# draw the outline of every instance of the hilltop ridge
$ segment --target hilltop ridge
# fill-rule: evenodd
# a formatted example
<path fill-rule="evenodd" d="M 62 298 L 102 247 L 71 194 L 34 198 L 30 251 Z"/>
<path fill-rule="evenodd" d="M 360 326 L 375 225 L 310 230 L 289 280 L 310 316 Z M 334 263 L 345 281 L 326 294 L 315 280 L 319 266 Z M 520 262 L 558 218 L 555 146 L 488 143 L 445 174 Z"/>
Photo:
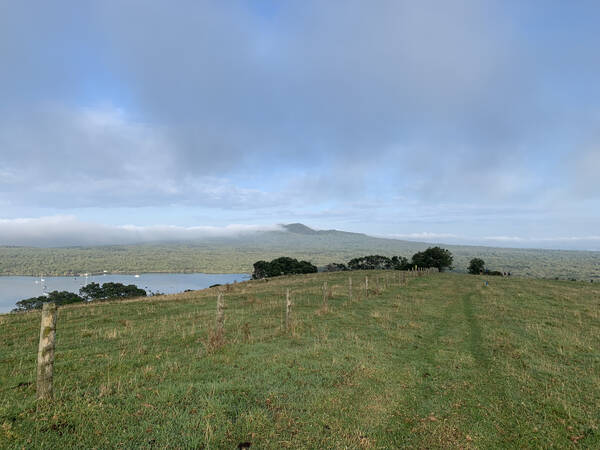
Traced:
<path fill-rule="evenodd" d="M 291 224 L 283 224 L 282 227 L 287 231 L 291 233 L 311 235 L 316 234 L 319 232 L 301 223 L 293 223 Z"/>
<path fill-rule="evenodd" d="M 311 228 L 304 224 L 300 223 L 294 223 L 290 224 L 285 224 L 281 226 L 289 232 L 297 234 L 310 235 L 339 235 L 361 237 L 371 237 L 366 234 L 362 233 L 350 232 L 333 229 L 322 230 L 318 230 Z"/>
<path fill-rule="evenodd" d="M 356 271 L 274 277 L 267 283 L 257 280 L 166 296 L 62 306 L 58 318 L 54 382 L 55 402 L 49 405 L 35 400 L 35 360 L 40 329 L 39 312 L 3 315 L 0 321 L 0 384 L 2 390 L 0 448 L 141 448 L 241 448 L 239 443 L 250 442 L 253 448 L 482 448 L 573 447 L 574 436 L 584 448 L 599 448 L 597 404 L 600 400 L 597 348 L 600 344 L 600 329 L 595 302 L 589 300 L 600 296 L 600 284 L 499 277 L 484 287 L 480 276 L 441 273 L 422 276 L 391 271 Z M 217 294 L 221 293 L 226 305 L 223 333 L 214 332 Z M 286 290 L 294 303 L 283 321 Z M 324 305 L 322 290 L 325 281 L 330 291 Z M 362 288 L 366 276 L 372 282 L 368 291 Z M 349 291 L 349 276 L 355 289 Z"/>

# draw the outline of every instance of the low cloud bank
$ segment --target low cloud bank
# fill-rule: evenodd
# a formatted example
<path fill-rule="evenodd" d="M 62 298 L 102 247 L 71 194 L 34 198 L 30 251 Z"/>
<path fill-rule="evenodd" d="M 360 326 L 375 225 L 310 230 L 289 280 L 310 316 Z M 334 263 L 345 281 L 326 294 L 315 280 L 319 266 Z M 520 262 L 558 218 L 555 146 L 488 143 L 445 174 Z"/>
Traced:
<path fill-rule="evenodd" d="M 0 245 L 53 247 L 66 246 L 131 244 L 140 243 L 170 241 L 195 240 L 224 237 L 235 237 L 263 231 L 284 230 L 278 225 L 257 225 L 233 224 L 222 227 L 210 226 L 198 226 L 188 227 L 164 225 L 144 226 L 126 225 L 116 226 L 102 225 L 81 221 L 73 216 L 50 216 L 37 218 L 0 219 Z"/>
<path fill-rule="evenodd" d="M 225 226 L 192 226 L 154 225 L 148 226 L 126 225 L 105 225 L 83 221 L 72 215 L 57 215 L 35 218 L 0 219 L 0 246 L 25 246 L 48 247 L 108 245 L 117 245 L 160 242 L 195 241 L 219 238 L 234 238 L 266 231 L 288 231 L 280 225 L 262 225 L 232 224 Z M 537 237 L 505 236 L 489 236 L 481 237 L 467 236 L 450 233 L 414 232 L 415 233 L 378 235 L 376 237 L 453 245 L 478 245 L 495 247 L 579 250 L 600 251 L 600 236 L 595 235 L 583 236 Z"/>

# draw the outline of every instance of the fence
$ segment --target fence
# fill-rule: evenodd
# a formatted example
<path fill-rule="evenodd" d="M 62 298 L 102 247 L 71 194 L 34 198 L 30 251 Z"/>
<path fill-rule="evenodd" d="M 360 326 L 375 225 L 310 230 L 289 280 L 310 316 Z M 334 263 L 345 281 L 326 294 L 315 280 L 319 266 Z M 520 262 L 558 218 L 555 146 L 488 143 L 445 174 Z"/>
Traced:
<path fill-rule="evenodd" d="M 258 280 L 162 298 L 158 297 L 136 302 L 135 310 L 127 306 L 133 301 L 111 302 L 111 309 L 107 311 L 105 302 L 62 308 L 56 336 L 58 309 L 53 303 L 45 304 L 42 313 L 37 363 L 37 399 L 48 400 L 53 398 L 55 373 L 78 373 L 83 384 L 86 375 L 97 377 L 98 363 L 89 368 L 86 361 L 87 350 L 93 348 L 98 352 L 91 357 L 107 361 L 107 380 L 102 385 L 107 392 L 114 388 L 110 378 L 111 370 L 119 373 L 121 366 L 142 366 L 142 374 L 151 376 L 152 358 L 168 358 L 184 353 L 192 357 L 202 353 L 212 353 L 225 344 L 250 343 L 282 335 L 297 336 L 299 328 L 307 332 L 310 316 L 330 313 L 331 308 L 342 309 L 368 299 L 372 301 L 388 289 L 404 287 L 409 280 L 437 272 L 437 268 L 407 271 L 370 271 L 329 273 L 325 281 L 322 274 L 308 275 L 291 279 L 285 276 L 266 280 Z M 216 299 L 216 320 L 211 326 L 210 307 Z M 55 353 L 60 357 L 55 363 Z"/>

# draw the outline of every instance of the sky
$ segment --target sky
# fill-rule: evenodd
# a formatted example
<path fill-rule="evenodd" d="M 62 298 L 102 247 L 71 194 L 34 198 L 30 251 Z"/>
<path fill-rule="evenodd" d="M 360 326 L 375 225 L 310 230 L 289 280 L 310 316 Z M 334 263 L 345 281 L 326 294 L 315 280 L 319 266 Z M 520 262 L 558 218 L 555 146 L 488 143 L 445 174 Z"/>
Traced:
<path fill-rule="evenodd" d="M 0 1 L 0 245 L 64 245 L 122 243 L 244 233 L 276 228 L 279 223 L 301 222 L 318 229 L 337 229 L 417 241 L 524 247 L 600 250 L 600 32 L 600 4 L 596 1 L 376 1 L 140 1 Z"/>

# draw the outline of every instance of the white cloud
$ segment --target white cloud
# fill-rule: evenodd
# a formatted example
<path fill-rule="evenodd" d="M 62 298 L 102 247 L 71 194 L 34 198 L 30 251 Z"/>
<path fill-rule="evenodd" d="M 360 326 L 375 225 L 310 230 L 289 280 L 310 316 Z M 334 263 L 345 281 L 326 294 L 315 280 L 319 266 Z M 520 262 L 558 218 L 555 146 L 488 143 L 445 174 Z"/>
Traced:
<path fill-rule="evenodd" d="M 281 225 L 271 224 L 256 225 L 242 224 L 231 224 L 223 226 L 125 225 L 106 225 L 79 220 L 75 215 L 57 215 L 33 218 L 0 219 L 0 245 L 38 246 L 43 247 L 61 246 L 104 245 L 203 240 L 214 238 L 241 237 L 264 231 L 286 231 Z M 506 247 L 593 250 L 600 250 L 600 235 L 580 236 L 538 237 L 506 236 L 491 236 L 481 237 L 439 232 L 416 232 L 379 235 L 377 237 L 426 242 L 465 245 L 482 245 Z"/>
<path fill-rule="evenodd" d="M 56 0 L 37 4 L 33 15 L 27 2 L 12 2 L 0 16 L 0 66 L 0 133 L 0 204 L 6 217 L 73 212 L 87 217 L 81 208 L 103 209 L 115 222 L 122 210 L 148 206 L 156 211 L 211 209 L 222 216 L 244 211 L 230 221 L 248 221 L 251 214 L 279 217 L 277 209 L 287 209 L 298 221 L 317 216 L 325 229 L 335 214 L 337 223 L 372 232 L 409 231 L 402 239 L 461 239 L 458 234 L 499 235 L 492 242 L 521 243 L 519 236 L 541 229 L 555 235 L 594 235 L 600 221 L 597 170 L 600 164 L 598 146 L 598 64 L 597 1 L 570 5 L 463 0 L 459 2 L 382 0 L 372 4 L 359 0 L 284 2 L 266 6 L 260 2 L 182 2 L 175 8 L 170 2 L 77 2 Z M 470 205 L 465 208 L 448 209 L 451 204 Z M 527 212 L 511 214 L 503 212 L 510 208 Z"/>
<path fill-rule="evenodd" d="M 217 153 L 206 157 L 200 165 L 180 160 L 178 143 L 164 127 L 137 121 L 115 107 L 77 108 L 53 104 L 37 108 L 0 122 L 0 149 L 2 156 L 0 171 L 0 199 L 15 204 L 56 208 L 141 206 L 178 204 L 224 208 L 259 208 L 283 201 L 278 195 L 264 192 L 259 189 L 240 187 L 225 177 L 213 175 L 211 168 L 214 161 L 223 157 Z"/>

